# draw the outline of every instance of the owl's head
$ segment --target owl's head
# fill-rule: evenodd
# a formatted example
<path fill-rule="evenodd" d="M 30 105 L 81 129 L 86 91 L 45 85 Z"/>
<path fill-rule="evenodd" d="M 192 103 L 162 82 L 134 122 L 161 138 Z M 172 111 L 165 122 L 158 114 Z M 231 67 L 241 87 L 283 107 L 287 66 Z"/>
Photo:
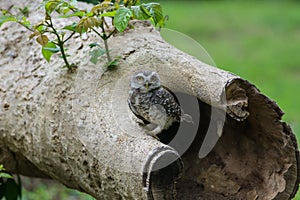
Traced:
<path fill-rule="evenodd" d="M 134 73 L 131 78 L 130 81 L 131 90 L 132 89 L 138 89 L 140 92 L 145 93 L 146 93 L 154 89 L 161 87 L 160 83 L 160 79 L 157 73 L 153 71 L 145 70 L 141 71 L 139 71 Z"/>

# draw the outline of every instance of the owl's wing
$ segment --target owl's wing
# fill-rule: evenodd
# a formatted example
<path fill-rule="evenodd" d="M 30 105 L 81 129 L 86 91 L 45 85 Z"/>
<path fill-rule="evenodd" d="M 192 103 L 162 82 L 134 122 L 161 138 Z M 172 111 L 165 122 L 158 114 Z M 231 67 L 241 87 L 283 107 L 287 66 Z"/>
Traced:
<path fill-rule="evenodd" d="M 130 109 L 137 118 L 143 121 L 144 124 L 149 124 L 150 122 L 148 121 L 140 115 L 139 114 L 136 110 L 134 106 L 132 104 L 133 98 L 134 100 L 133 95 L 133 91 L 130 91 L 129 94 L 128 102 L 127 100 Z"/>
<path fill-rule="evenodd" d="M 156 102 L 160 105 L 163 106 L 167 114 L 167 115 L 180 119 L 181 114 L 181 110 L 179 102 L 176 96 L 171 90 L 164 86 L 163 86 L 158 90 L 157 90 L 154 96 L 154 102 Z"/>
<path fill-rule="evenodd" d="M 186 114 L 180 105 L 179 101 L 176 95 L 168 88 L 164 86 L 162 86 L 164 90 L 165 89 L 169 94 L 170 92 L 170 96 L 171 94 L 174 100 L 177 104 L 180 109 L 180 112 L 177 111 L 177 113 L 178 113 L 180 117 L 180 121 L 184 121 L 188 123 L 194 123 L 192 118 L 193 117 L 188 114 Z"/>
<path fill-rule="evenodd" d="M 180 104 L 177 97 L 170 89 L 165 86 L 162 86 L 162 88 L 169 92 L 174 99 L 176 103 L 180 106 Z"/>

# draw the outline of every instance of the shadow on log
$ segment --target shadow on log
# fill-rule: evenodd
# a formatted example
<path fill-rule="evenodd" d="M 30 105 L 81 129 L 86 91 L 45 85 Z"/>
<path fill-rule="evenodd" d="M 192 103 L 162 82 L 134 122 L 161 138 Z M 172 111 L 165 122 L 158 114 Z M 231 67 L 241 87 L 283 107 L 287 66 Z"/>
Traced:
<path fill-rule="evenodd" d="M 75 73 L 69 73 L 63 70 L 61 60 L 54 56 L 50 64 L 43 60 L 39 49 L 33 41 L 29 41 L 24 29 L 15 24 L 4 24 L 0 30 L 1 35 L 0 42 L 4 46 L 0 50 L 0 96 L 1 100 L 0 115 L 0 163 L 13 172 L 38 177 L 49 177 L 57 180 L 69 187 L 88 193 L 98 199 L 227 199 L 288 200 L 294 196 L 299 186 L 299 154 L 296 139 L 289 126 L 281 120 L 283 113 L 275 103 L 259 92 L 257 88 L 247 81 L 233 74 L 208 65 L 178 50 L 164 41 L 156 30 L 147 22 L 136 21 L 132 24 L 136 27 L 114 36 L 109 42 L 112 57 L 122 56 L 119 67 L 116 71 L 109 72 L 103 70 L 104 63 L 93 64 L 89 62 L 88 54 L 89 50 L 88 44 L 100 39 L 91 33 L 85 42 L 79 36 L 67 47 L 73 60 L 79 67 Z M 148 69 L 157 71 L 161 78 L 163 84 L 187 102 L 187 106 L 183 105 L 184 110 L 193 116 L 194 124 L 182 124 L 175 128 L 176 134 L 165 133 L 161 135 L 161 142 L 147 135 L 137 122 L 127 105 L 129 86 L 129 78 L 134 71 Z M 30 19 L 42 19 L 43 13 L 32 13 Z M 10 6 L 13 1 L 0 1 L 0 7 Z M 63 19 L 59 19 L 62 26 L 70 23 Z M 28 4 L 36 5 L 36 1 L 31 0 Z M 23 2 L 15 1 L 16 6 Z"/>

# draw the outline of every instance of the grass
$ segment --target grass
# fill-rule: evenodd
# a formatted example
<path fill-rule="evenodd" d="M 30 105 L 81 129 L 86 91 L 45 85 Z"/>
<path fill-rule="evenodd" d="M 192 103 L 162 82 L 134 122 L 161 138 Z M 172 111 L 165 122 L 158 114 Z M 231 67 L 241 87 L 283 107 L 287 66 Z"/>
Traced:
<path fill-rule="evenodd" d="M 35 178 L 22 177 L 22 200 L 93 200 L 95 199 L 88 195 L 75 190 L 69 189 L 64 186 L 61 184 L 53 180 L 50 180 Z"/>
<path fill-rule="evenodd" d="M 218 67 L 232 72 L 248 80 L 253 83 L 265 94 L 272 99 L 274 99 L 285 112 L 284 120 L 290 124 L 300 140 L 300 103 L 299 105 L 300 94 L 299 90 L 300 84 L 300 3 L 289 1 L 186 1 L 163 1 L 159 1 L 163 6 L 165 14 L 169 15 L 169 20 L 167 23 L 167 28 L 178 31 L 187 35 L 199 42 L 208 52 Z M 41 192 L 60 193 L 64 193 L 55 199 L 71 199 L 70 190 L 65 191 L 62 187 L 52 189 L 48 189 L 41 187 Z M 33 192 L 24 192 L 24 199 L 46 199 L 37 197 L 28 198 Z M 300 199 L 300 194 L 299 192 L 295 199 Z M 90 199 L 86 195 L 80 199 Z M 67 198 L 64 194 L 70 194 Z"/>

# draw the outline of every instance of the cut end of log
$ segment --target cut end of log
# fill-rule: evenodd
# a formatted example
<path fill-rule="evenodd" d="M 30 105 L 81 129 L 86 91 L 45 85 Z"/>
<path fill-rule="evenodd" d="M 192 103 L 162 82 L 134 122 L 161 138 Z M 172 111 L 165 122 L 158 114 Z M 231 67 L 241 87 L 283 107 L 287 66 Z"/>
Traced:
<path fill-rule="evenodd" d="M 148 199 L 171 199 L 175 198 L 176 194 L 176 183 L 182 173 L 183 165 L 182 161 L 179 155 L 172 149 L 168 147 L 163 147 L 156 149 L 151 153 L 150 153 L 146 163 L 144 169 L 143 179 L 144 189 L 147 193 Z"/>
<path fill-rule="evenodd" d="M 204 158 L 200 159 L 198 153 L 206 133 L 207 127 L 211 120 L 209 115 L 202 115 L 199 124 L 199 131 L 193 143 L 187 151 L 182 157 L 184 164 L 183 176 L 178 182 L 177 189 L 178 199 L 206 199 L 210 200 L 217 199 L 255 199 L 266 200 L 273 199 L 284 200 L 292 199 L 295 195 L 299 186 L 299 153 L 297 143 L 290 127 L 285 123 L 281 121 L 283 113 L 275 102 L 263 95 L 255 86 L 244 80 L 240 79 L 234 79 L 227 86 L 227 93 L 230 100 L 228 106 L 229 107 L 224 126 L 222 135 L 213 150 Z M 199 101 L 200 113 L 208 113 L 212 109 L 209 105 Z M 233 117 L 232 112 L 232 105 L 237 105 L 233 102 L 242 102 L 243 106 L 238 106 L 238 111 Z M 248 113 L 246 119 L 243 114 L 239 115 L 240 112 Z"/>

